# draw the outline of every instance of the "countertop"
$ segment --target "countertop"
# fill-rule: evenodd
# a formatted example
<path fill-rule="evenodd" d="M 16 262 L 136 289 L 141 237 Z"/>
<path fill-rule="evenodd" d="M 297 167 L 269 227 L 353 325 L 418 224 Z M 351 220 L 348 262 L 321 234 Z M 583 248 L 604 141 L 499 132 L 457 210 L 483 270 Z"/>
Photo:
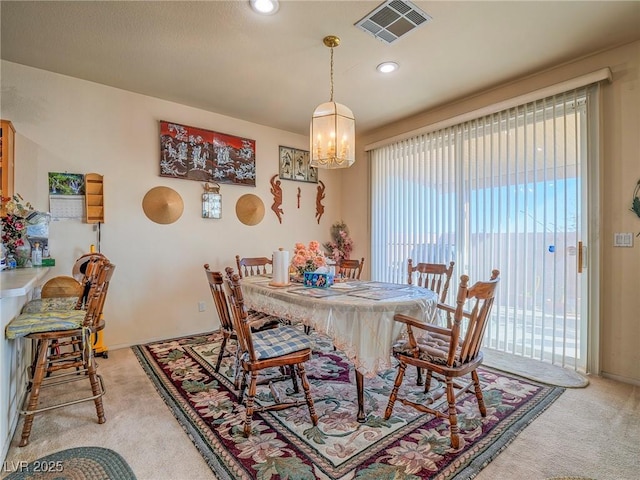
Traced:
<path fill-rule="evenodd" d="M 39 281 L 49 273 L 51 267 L 33 267 L 29 268 L 19 268 L 8 270 L 4 270 L 0 271 L 0 298 L 16 297 L 25 295 L 36 286 Z"/>

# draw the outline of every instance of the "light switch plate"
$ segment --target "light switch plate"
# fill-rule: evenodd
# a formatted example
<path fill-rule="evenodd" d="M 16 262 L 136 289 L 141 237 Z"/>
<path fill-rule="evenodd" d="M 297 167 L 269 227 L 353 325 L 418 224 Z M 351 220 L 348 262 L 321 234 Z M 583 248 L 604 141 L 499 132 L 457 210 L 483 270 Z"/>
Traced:
<path fill-rule="evenodd" d="M 633 247 L 633 233 L 614 233 L 614 242 L 613 247 Z"/>

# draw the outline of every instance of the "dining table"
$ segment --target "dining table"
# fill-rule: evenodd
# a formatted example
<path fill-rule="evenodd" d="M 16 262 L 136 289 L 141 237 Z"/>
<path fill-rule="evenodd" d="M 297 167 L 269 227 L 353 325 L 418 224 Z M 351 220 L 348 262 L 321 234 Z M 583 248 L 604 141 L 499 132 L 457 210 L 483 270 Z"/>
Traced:
<path fill-rule="evenodd" d="M 255 275 L 242 278 L 242 287 L 245 304 L 249 308 L 282 318 L 294 324 L 301 324 L 329 337 L 337 349 L 343 352 L 349 361 L 354 365 L 358 402 L 357 420 L 362 423 L 366 421 L 364 405 L 364 378 L 371 378 L 392 367 L 392 346 L 403 333 L 403 324 L 394 321 L 394 315 L 399 313 L 407 315 L 426 323 L 434 321 L 439 296 L 432 290 L 414 285 L 354 280 L 337 283 L 325 288 L 311 288 L 298 283 L 286 285 L 272 285 L 271 275 Z"/>

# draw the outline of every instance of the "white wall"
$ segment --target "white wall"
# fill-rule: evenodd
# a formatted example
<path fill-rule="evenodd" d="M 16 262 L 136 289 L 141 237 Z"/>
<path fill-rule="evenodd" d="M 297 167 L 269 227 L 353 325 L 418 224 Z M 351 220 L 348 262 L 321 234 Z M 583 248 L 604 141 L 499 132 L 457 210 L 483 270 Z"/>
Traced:
<path fill-rule="evenodd" d="M 320 179 L 326 184 L 325 213 L 318 225 L 315 218 L 317 184 L 282 180 L 284 217 L 281 225 L 270 208 L 272 201 L 269 179 L 278 172 L 278 145 L 308 149 L 307 137 L 137 94 L 8 62 L 1 61 L 1 117 L 12 121 L 16 129 L 15 190 L 40 210 L 48 210 L 48 172 L 97 173 L 104 175 L 105 221 L 101 229 L 101 251 L 117 266 L 105 309 L 107 324 L 104 337 L 106 346 L 110 349 L 154 340 L 213 330 L 219 325 L 203 270 L 203 263 L 209 263 L 213 270 L 235 265 L 235 256 L 268 256 L 280 246 L 291 251 L 295 242 L 328 241 L 331 223 L 341 219 L 341 172 L 320 170 Z M 253 139 L 256 143 L 257 187 L 222 184 L 223 219 L 201 219 L 202 182 L 159 177 L 159 123 L 160 119 Z M 98 242 L 94 226 L 77 221 L 58 221 L 50 225 L 50 252 L 56 260 L 54 274 L 70 275 L 74 260 Z M 180 193 L 184 201 L 184 213 L 176 223 L 168 225 L 153 224 L 144 214 L 141 203 L 146 191 L 158 185 L 168 186 Z M 235 216 L 235 201 L 246 192 L 262 197 L 266 211 L 264 220 L 256 226 L 244 226 Z M 297 187 L 302 188 L 301 207 L 297 208 Z M 198 301 L 206 301 L 206 312 L 198 312 Z"/>

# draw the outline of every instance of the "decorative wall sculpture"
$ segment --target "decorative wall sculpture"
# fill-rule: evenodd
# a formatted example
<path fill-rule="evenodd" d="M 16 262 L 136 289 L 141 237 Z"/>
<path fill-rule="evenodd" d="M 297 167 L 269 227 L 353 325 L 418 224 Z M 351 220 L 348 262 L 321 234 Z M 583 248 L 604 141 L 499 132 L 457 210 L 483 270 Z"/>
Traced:
<path fill-rule="evenodd" d="M 270 179 L 271 187 L 271 191 L 274 200 L 271 209 L 276 215 L 280 224 L 283 222 L 281 217 L 284 213 L 281 207 L 282 203 L 282 194 L 281 181 L 275 179 L 279 176 L 276 174 Z"/>
<path fill-rule="evenodd" d="M 325 207 L 321 202 L 325 197 L 325 186 L 323 182 L 319 180 L 319 186 L 317 187 L 316 208 L 316 214 L 317 222 L 319 225 L 321 216 L 324 214 Z"/>

